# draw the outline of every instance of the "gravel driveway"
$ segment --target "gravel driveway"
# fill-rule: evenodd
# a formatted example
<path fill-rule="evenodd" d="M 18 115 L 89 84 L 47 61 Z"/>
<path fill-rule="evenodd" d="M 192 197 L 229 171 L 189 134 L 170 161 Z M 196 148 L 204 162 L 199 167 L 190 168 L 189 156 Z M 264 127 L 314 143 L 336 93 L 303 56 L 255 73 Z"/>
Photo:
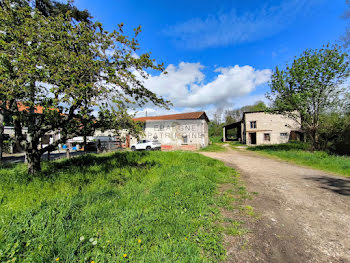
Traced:
<path fill-rule="evenodd" d="M 250 192 L 258 192 L 247 204 L 253 206 L 257 216 L 245 222 L 245 226 L 251 232 L 241 237 L 225 237 L 229 262 L 350 262 L 350 178 L 336 176 L 320 171 L 299 166 L 269 158 L 244 150 L 236 150 L 228 149 L 228 152 L 207 152 L 202 154 L 222 161 L 240 172 L 242 180 Z M 225 212 L 225 217 L 235 216 Z"/>

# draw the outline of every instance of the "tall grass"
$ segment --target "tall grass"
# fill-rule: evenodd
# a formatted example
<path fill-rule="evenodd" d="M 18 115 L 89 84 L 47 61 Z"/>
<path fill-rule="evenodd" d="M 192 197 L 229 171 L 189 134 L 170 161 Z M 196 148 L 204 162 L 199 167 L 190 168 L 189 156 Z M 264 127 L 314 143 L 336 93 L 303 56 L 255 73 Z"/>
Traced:
<path fill-rule="evenodd" d="M 251 147 L 248 148 L 249 150 L 261 152 L 270 155 L 299 164 L 309 166 L 318 169 L 339 174 L 345 176 L 350 177 L 350 157 L 333 155 L 329 154 L 325 152 L 318 151 L 312 152 L 308 151 L 309 145 L 304 143 L 296 142 L 292 142 L 292 143 L 276 145 L 266 145 Z"/>
<path fill-rule="evenodd" d="M 245 191 L 238 187 L 236 173 L 233 169 L 226 167 L 220 162 L 194 153 L 180 152 L 124 152 L 101 155 L 88 155 L 66 160 L 44 164 L 43 173 L 35 177 L 27 176 L 25 166 L 21 165 L 0 169 L 0 262 L 103 262 L 216 262 L 224 259 L 225 254 L 220 229 L 217 225 L 220 215 L 218 208 L 222 201 L 217 196 L 217 184 L 230 183 L 243 196 Z"/>

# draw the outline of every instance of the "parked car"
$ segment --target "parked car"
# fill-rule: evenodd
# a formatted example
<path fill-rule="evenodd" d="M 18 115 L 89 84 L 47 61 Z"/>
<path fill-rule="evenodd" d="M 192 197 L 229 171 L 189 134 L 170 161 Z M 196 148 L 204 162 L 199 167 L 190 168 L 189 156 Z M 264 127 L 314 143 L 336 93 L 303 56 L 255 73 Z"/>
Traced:
<path fill-rule="evenodd" d="M 161 143 L 157 140 L 151 140 L 153 141 L 147 140 L 141 140 L 136 143 L 138 144 L 135 144 L 131 145 L 131 149 L 132 151 L 141 150 L 160 150 L 161 148 Z"/>

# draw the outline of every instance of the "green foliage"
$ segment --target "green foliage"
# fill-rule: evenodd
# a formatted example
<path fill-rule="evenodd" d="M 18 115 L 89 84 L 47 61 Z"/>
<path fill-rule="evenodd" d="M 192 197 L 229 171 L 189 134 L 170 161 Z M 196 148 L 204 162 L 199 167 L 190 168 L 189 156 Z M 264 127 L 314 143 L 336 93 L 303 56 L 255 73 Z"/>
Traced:
<path fill-rule="evenodd" d="M 294 142 L 292 143 L 276 145 L 269 145 L 250 147 L 248 149 L 253 151 L 257 151 L 263 153 L 296 163 L 297 164 L 309 166 L 318 169 L 339 174 L 345 176 L 350 177 L 350 157 L 332 155 L 322 151 L 316 151 L 312 152 L 306 151 L 311 147 L 307 144 L 298 142 Z"/>
<path fill-rule="evenodd" d="M 219 124 L 212 122 L 211 121 L 208 125 L 208 133 L 210 138 L 215 137 L 221 137 L 222 139 L 222 133 L 224 124 Z"/>
<path fill-rule="evenodd" d="M 222 136 L 212 136 L 210 137 L 209 138 L 210 142 L 215 143 L 221 143 L 222 141 Z"/>
<path fill-rule="evenodd" d="M 283 144 L 269 145 L 264 145 L 254 146 L 248 147 L 249 150 L 256 151 L 286 151 L 301 150 L 305 150 L 305 151 L 310 149 L 310 145 L 309 144 L 297 141 L 291 141 L 291 142 Z"/>
<path fill-rule="evenodd" d="M 105 155 L 88 155 L 56 162 L 44 163 L 40 176 L 33 177 L 27 174 L 24 164 L 0 169 L 0 262 L 53 262 L 59 257 L 61 262 L 148 262 L 217 262 L 224 260 L 225 252 L 222 242 L 222 234 L 217 224 L 221 217 L 217 206 L 222 202 L 217 197 L 217 184 L 230 183 L 237 199 L 242 197 L 247 193 L 237 183 L 237 173 L 220 162 L 197 154 L 185 152 L 119 152 Z"/>
<path fill-rule="evenodd" d="M 345 90 L 339 86 L 346 80 L 349 75 L 349 66 L 348 55 L 335 46 L 331 48 L 328 46 L 318 50 L 306 50 L 300 57 L 295 59 L 291 66 L 287 66 L 285 70 L 280 71 L 277 67 L 272 76 L 271 85 L 271 92 L 268 96 L 273 100 L 274 104 L 273 110 L 277 110 L 298 120 L 300 113 L 302 128 L 311 142 L 314 149 L 320 149 L 319 132 L 321 121 L 321 115 L 342 107 L 342 100 Z"/>
<path fill-rule="evenodd" d="M 67 13 L 69 11 L 72 13 L 72 17 L 77 21 L 88 23 L 91 23 L 91 16 L 87 10 L 80 10 L 76 8 L 78 7 L 73 6 L 71 1 L 68 1 L 68 3 L 62 3 L 57 1 L 49 0 L 35 0 L 35 6 L 43 15 L 47 17 L 50 16 L 56 16 L 58 15 Z"/>
<path fill-rule="evenodd" d="M 147 78 L 146 70 L 163 70 L 163 64 L 156 64 L 148 52 L 137 57 L 133 53 L 140 49 L 137 37 L 141 31 L 140 27 L 136 28 L 132 37 L 126 36 L 123 32 L 123 24 L 118 25 L 118 29 L 108 33 L 100 22 L 93 23 L 83 21 L 76 23 L 74 7 L 58 10 L 59 3 L 54 8 L 55 15 L 43 14 L 40 8 L 32 8 L 29 1 L 24 1 L 25 5 L 20 4 L 16 1 L 4 0 L 1 5 L 0 12 L 0 25 L 1 29 L 0 40 L 0 101 L 7 102 L 0 107 L 12 117 L 15 130 L 17 142 L 22 144 L 26 152 L 29 166 L 29 172 L 33 173 L 40 170 L 40 157 L 44 152 L 53 150 L 61 143 L 72 137 L 90 135 L 96 129 L 109 129 L 130 128 L 134 131 L 138 130 L 131 118 L 127 113 L 127 107 L 149 103 L 166 107 L 167 102 L 146 88 L 135 73 Z M 60 131 L 61 139 L 46 147 L 39 149 L 40 139 L 44 134 Z M 41 0 L 40 3 L 47 5 L 44 9 L 50 10 L 50 1 Z M 28 127 L 28 133 L 26 137 L 23 133 L 23 127 Z M 39 106 L 43 107 L 41 112 Z"/>
<path fill-rule="evenodd" d="M 345 154 L 350 155 L 350 114 L 342 114 L 338 112 L 330 112 L 332 113 L 322 114 L 320 117 L 319 140 L 321 150 L 322 149 L 339 154 Z"/>

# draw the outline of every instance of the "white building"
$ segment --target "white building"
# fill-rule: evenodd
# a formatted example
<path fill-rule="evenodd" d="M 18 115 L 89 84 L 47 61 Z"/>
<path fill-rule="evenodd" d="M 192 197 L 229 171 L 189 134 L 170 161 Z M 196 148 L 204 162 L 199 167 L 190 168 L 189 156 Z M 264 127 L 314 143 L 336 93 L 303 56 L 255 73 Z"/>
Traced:
<path fill-rule="evenodd" d="M 162 149 L 172 149 L 195 150 L 207 146 L 209 141 L 208 132 L 208 124 L 209 120 L 205 112 L 190 112 L 190 113 L 156 116 L 135 118 L 134 121 L 139 121 L 144 123 L 144 134 L 142 139 L 155 140 L 159 140 L 162 145 Z M 131 144 L 135 142 L 135 139 L 131 138 Z"/>

